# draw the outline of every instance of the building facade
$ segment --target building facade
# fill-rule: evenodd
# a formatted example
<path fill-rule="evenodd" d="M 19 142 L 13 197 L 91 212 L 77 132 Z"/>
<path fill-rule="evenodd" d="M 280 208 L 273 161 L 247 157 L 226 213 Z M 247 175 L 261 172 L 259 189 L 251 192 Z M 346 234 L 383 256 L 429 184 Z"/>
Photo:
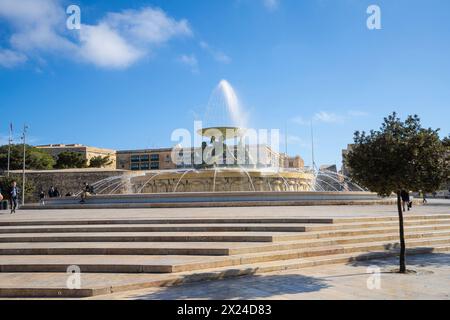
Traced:
<path fill-rule="evenodd" d="M 99 156 L 104 157 L 108 156 L 111 162 L 111 163 L 104 168 L 115 169 L 117 168 L 116 159 L 116 151 L 111 149 L 107 149 L 87 146 L 80 144 L 49 144 L 45 145 L 36 146 L 36 148 L 46 152 L 52 156 L 56 159 L 58 155 L 64 152 L 72 152 L 76 153 L 81 154 L 87 162 L 88 166 L 91 159 Z"/>
<path fill-rule="evenodd" d="M 81 154 L 88 164 L 93 157 L 102 156 L 102 157 L 109 156 L 112 163 L 104 168 L 111 169 L 138 171 L 183 169 L 196 168 L 198 165 L 198 158 L 202 159 L 202 155 L 204 151 L 203 147 L 195 148 L 186 148 L 177 150 L 176 156 L 179 158 L 174 162 L 172 158 L 173 148 L 168 148 L 125 150 L 119 151 L 108 149 L 86 146 L 79 144 L 51 144 L 47 145 L 35 146 L 51 155 L 56 159 L 61 152 L 73 152 Z M 240 165 L 248 168 L 275 167 L 300 169 L 304 167 L 304 161 L 300 156 L 290 157 L 283 153 L 276 152 L 266 145 L 254 145 L 245 147 L 245 159 L 237 165 L 238 152 L 237 147 L 229 147 L 224 153 L 224 161 L 227 163 L 218 164 L 217 166 L 238 166 Z"/>
<path fill-rule="evenodd" d="M 185 148 L 176 150 L 175 154 L 176 162 L 172 158 L 173 148 L 161 148 L 159 149 L 124 150 L 116 152 L 117 165 L 117 169 L 137 171 L 154 170 L 160 170 L 183 169 L 196 168 L 199 164 L 199 157 L 201 160 L 205 149 L 199 148 Z M 249 168 L 264 167 L 299 168 L 304 168 L 304 161 L 300 156 L 290 157 L 284 154 L 273 151 L 269 146 L 262 145 L 256 146 L 247 146 L 245 153 L 245 159 L 239 165 Z M 230 147 L 224 152 L 223 163 L 215 165 L 219 167 L 224 166 L 239 166 L 237 163 L 238 153 L 236 147 Z"/>

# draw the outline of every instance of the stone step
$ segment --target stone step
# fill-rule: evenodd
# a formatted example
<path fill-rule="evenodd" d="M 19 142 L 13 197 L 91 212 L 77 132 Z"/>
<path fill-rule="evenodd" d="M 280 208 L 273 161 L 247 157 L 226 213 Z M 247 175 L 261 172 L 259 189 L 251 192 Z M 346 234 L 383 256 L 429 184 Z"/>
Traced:
<path fill-rule="evenodd" d="M 282 237 L 290 236 L 297 233 L 271 232 L 178 232 L 142 232 L 138 233 L 132 232 L 104 232 L 98 233 L 92 232 L 86 233 L 81 232 L 77 233 L 30 233 L 18 234 L 14 233 L 0 234 L 0 243 L 23 242 L 272 242 L 276 239 L 285 239 Z"/>
<path fill-rule="evenodd" d="M 149 225 L 82 225 L 60 226 L 40 226 L 0 227 L 0 234 L 4 234 L 13 233 L 17 234 L 34 233 L 74 233 L 81 232 L 85 233 L 90 232 L 133 232 L 137 233 L 142 232 L 158 232 L 162 233 L 171 232 L 244 232 L 248 231 L 259 232 L 292 232 L 290 231 L 303 232 L 305 229 L 305 224 L 196 224 L 166 225 L 151 224 Z"/>
<path fill-rule="evenodd" d="M 392 216 L 379 216 L 361 217 L 339 218 L 333 218 L 333 223 L 340 223 L 363 222 L 386 221 L 398 221 L 398 215 L 394 215 Z M 404 214 L 404 221 L 423 220 L 429 220 L 450 219 L 450 214 L 439 214 L 419 215 L 412 213 L 408 212 Z"/>
<path fill-rule="evenodd" d="M 131 225 L 83 225 L 61 226 L 40 226 L 0 227 L 0 234 L 17 233 L 60 233 L 93 232 L 228 232 L 289 232 L 304 232 L 306 228 L 306 224 L 251 224 L 246 224 L 161 224 L 139 225 L 129 226 Z"/>
<path fill-rule="evenodd" d="M 172 242 L 63 242 L 11 243 L 0 243 L 0 255 L 205 255 L 209 256 L 232 255 L 250 253 L 292 250 L 307 248 L 330 247 L 330 246 L 378 242 L 386 242 L 398 240 L 398 233 L 393 233 L 389 234 L 383 234 L 360 236 L 354 236 L 296 241 L 286 241 L 278 243 L 269 244 L 254 242 L 255 243 L 231 242 L 190 242 L 186 243 Z M 439 238 L 450 237 L 450 230 L 445 231 L 427 232 L 405 233 L 405 239 L 416 239 Z"/>
<path fill-rule="evenodd" d="M 293 259 L 277 261 L 272 261 L 254 264 L 246 264 L 229 267 L 223 267 L 211 269 L 211 271 L 218 273 L 226 272 L 227 275 L 233 274 L 234 276 L 247 274 L 252 275 L 262 273 L 288 270 L 332 264 L 346 263 L 356 261 L 362 261 L 387 258 L 400 255 L 398 249 L 388 251 L 376 251 L 372 252 L 358 251 L 350 253 L 335 254 L 318 257 L 306 257 L 298 259 Z M 444 252 L 450 251 L 450 245 L 442 245 L 431 248 L 417 247 L 407 248 L 407 255 L 426 254 Z M 197 272 L 206 272 L 209 270 L 202 270 Z"/>
<path fill-rule="evenodd" d="M 373 242 L 348 245 L 339 245 L 316 248 L 307 248 L 291 250 L 251 253 L 220 257 L 205 256 L 154 256 L 129 255 L 36 255 L 0 256 L 0 272 L 65 272 L 68 265 L 78 265 L 83 272 L 128 273 L 182 272 L 245 264 L 250 264 L 297 259 L 309 257 L 318 257 L 336 254 L 344 254 L 358 252 L 383 251 L 382 252 L 395 250 L 398 246 L 398 242 Z M 450 245 L 450 237 L 440 238 L 418 239 L 408 241 L 407 246 L 410 248 L 427 246 L 430 251 L 435 246 Z M 174 261 L 174 257 L 179 260 Z"/>
<path fill-rule="evenodd" d="M 122 225 L 129 224 L 133 225 L 146 224 L 244 224 L 248 223 L 255 224 L 277 223 L 276 224 L 286 223 L 307 224 L 311 223 L 332 224 L 334 219 L 330 218 L 266 218 L 262 217 L 260 218 L 202 218 L 182 219 L 178 218 L 158 219 L 106 219 L 88 219 L 66 220 L 26 220 L 0 221 L 0 226 L 27 226 L 74 225 L 114 225 L 118 224 Z"/>
<path fill-rule="evenodd" d="M 233 254 L 237 254 L 251 252 L 259 252 L 260 248 L 268 250 L 270 248 L 263 246 L 264 243 L 221 242 L 190 242 L 186 243 L 172 242 L 104 242 L 70 242 L 62 243 L 52 242 L 50 243 L 0 243 L 0 255 L 104 255 L 156 255 L 161 256 L 182 255 L 187 256 L 191 255 L 198 256 L 228 256 Z"/>
<path fill-rule="evenodd" d="M 331 238 L 307 240 L 285 241 L 272 244 L 264 244 L 260 246 L 233 249 L 229 252 L 233 254 L 260 252 L 268 252 L 290 250 L 309 248 L 324 248 L 332 246 L 356 244 L 364 244 L 384 242 L 398 241 L 399 237 L 398 231 L 394 233 L 359 236 L 352 236 Z M 420 239 L 445 238 L 450 237 L 450 230 L 446 231 L 406 233 L 405 234 L 405 239 Z"/>
<path fill-rule="evenodd" d="M 398 227 L 399 224 L 397 219 L 397 221 L 390 221 L 368 222 L 339 223 L 337 223 L 330 225 L 305 225 L 305 231 L 309 232 L 318 231 L 338 230 L 353 229 L 380 228 L 379 227 L 385 228 L 390 227 Z M 405 227 L 414 226 L 439 225 L 441 224 L 446 225 L 450 224 L 450 219 L 423 219 L 419 220 L 406 220 L 404 223 Z"/>
<path fill-rule="evenodd" d="M 374 251 L 379 252 L 389 252 L 397 250 L 399 247 L 399 242 L 380 242 L 374 243 L 365 243 L 349 245 L 339 245 L 315 248 L 307 248 L 292 250 L 288 250 L 276 252 L 270 252 L 254 253 L 231 256 L 234 260 L 232 265 L 249 264 L 257 264 L 274 261 L 278 261 L 308 258 L 314 258 L 338 254 L 350 254 L 356 252 L 364 252 L 366 253 Z M 406 243 L 408 248 L 416 248 L 420 247 L 428 252 L 431 252 L 435 246 L 445 246 L 450 245 L 450 238 L 434 238 L 430 239 L 410 240 Z M 197 270 L 195 264 L 187 265 L 173 267 L 173 272 Z M 235 259 L 239 259 L 237 264 Z"/>
<path fill-rule="evenodd" d="M 202 218 L 182 219 L 178 218 L 158 219 L 126 218 L 128 219 L 71 219 L 63 220 L 59 219 L 31 220 L 22 220 L 0 221 L 0 226 L 29 226 L 72 225 L 101 225 L 110 224 L 114 225 L 118 224 L 122 225 L 129 224 L 133 225 L 136 224 L 218 224 L 222 223 L 227 224 L 235 224 L 233 223 L 244 224 L 249 223 L 253 224 L 282 223 L 313 224 L 317 223 L 322 224 L 351 223 L 389 221 L 398 221 L 398 216 L 395 215 L 391 216 L 367 217 L 335 218 L 292 218 L 288 217 L 282 218 L 267 218 L 263 217 L 247 218 Z M 419 215 L 409 213 L 404 217 L 405 221 L 422 220 L 433 220 L 450 219 L 450 214 L 441 214 Z"/>
<path fill-rule="evenodd" d="M 310 232 L 336 230 L 355 229 L 361 229 L 397 227 L 398 221 L 380 221 L 378 222 L 361 222 L 326 224 L 314 224 L 280 223 L 270 223 L 222 224 L 164 224 L 132 225 L 128 224 L 122 225 L 80 225 L 62 226 L 58 225 L 46 226 L 7 226 L 0 227 L 0 234 L 17 233 L 65 233 L 88 232 L 172 232 L 263 232 Z M 406 221 L 404 226 L 446 225 L 450 224 L 450 219 L 423 219 Z"/>
<path fill-rule="evenodd" d="M 226 261 L 230 257 L 200 256 L 177 256 L 173 255 L 169 256 L 123 255 L 16 255 L 10 256 L 0 256 L 0 273 L 5 272 L 13 273 L 20 272 L 66 272 L 68 267 L 73 265 L 80 267 L 82 273 L 172 273 L 174 266 L 182 266 L 186 265 L 193 266 L 200 269 L 204 265 L 208 267 L 216 267 L 229 265 L 231 263 Z"/>
<path fill-rule="evenodd" d="M 351 236 L 393 234 L 398 233 L 398 226 L 391 226 L 386 228 L 373 228 L 353 229 L 331 230 L 312 232 L 301 232 L 297 233 L 289 232 L 138 232 L 102 232 L 98 233 L 94 232 L 50 233 L 25 233 L 21 234 L 11 233 L 0 234 L 0 243 L 9 242 L 274 242 L 331 238 Z M 406 232 L 412 233 L 430 231 L 428 232 L 450 230 L 450 225 L 441 224 L 443 225 L 405 226 Z"/>
<path fill-rule="evenodd" d="M 96 273 L 82 273 L 81 289 L 67 289 L 67 273 L 0 273 L 0 297 L 7 298 L 34 298 L 38 297 L 45 298 L 78 298 L 100 296 L 114 293 L 155 287 L 170 286 L 210 280 L 217 280 L 239 276 L 249 276 L 257 274 L 316 266 L 384 258 L 395 256 L 399 253 L 391 250 L 390 252 L 376 252 L 372 253 L 356 252 L 349 254 L 338 254 L 317 258 L 307 258 L 243 265 L 228 267 L 222 267 L 198 271 L 169 274 L 118 274 Z M 406 250 L 408 255 L 430 253 L 429 248 L 415 248 Z M 433 253 L 450 251 L 450 246 L 438 246 L 433 249 Z"/>
<path fill-rule="evenodd" d="M 390 234 L 399 233 L 399 225 L 386 227 L 364 228 L 333 230 L 299 233 L 294 235 L 290 234 L 279 236 L 281 237 L 275 236 L 273 241 L 284 241 L 306 239 L 320 239 L 353 236 L 369 235 Z M 412 226 L 405 226 L 405 232 L 411 232 L 409 233 L 420 232 L 429 232 L 450 230 L 450 224 L 442 224 L 438 225 Z"/>

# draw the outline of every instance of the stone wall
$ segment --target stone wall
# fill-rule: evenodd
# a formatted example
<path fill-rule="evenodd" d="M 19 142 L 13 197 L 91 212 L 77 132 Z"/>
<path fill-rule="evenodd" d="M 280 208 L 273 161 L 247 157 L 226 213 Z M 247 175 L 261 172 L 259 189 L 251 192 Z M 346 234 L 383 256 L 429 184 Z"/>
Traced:
<path fill-rule="evenodd" d="M 37 200 L 39 191 L 43 189 L 47 195 L 48 189 L 52 186 L 57 187 L 61 195 L 63 196 L 69 192 L 76 193 L 82 189 L 84 182 L 91 184 L 98 181 L 111 177 L 118 176 L 125 176 L 131 173 L 130 171 L 122 170 L 92 169 L 69 169 L 67 170 L 53 170 L 31 171 L 26 171 L 26 179 L 34 185 L 35 189 L 35 197 L 33 201 Z M 19 181 L 22 179 L 22 175 L 21 171 L 11 171 L 11 176 L 15 178 Z M 27 201 L 31 201 L 28 198 Z"/>

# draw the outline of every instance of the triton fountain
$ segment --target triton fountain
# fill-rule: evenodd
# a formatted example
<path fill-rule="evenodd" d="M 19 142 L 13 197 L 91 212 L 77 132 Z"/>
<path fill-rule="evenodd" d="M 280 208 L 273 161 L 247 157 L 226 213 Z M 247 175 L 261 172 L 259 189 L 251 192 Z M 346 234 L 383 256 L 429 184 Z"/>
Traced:
<path fill-rule="evenodd" d="M 294 168 L 286 166 L 287 156 L 278 152 L 266 144 L 251 145 L 246 143 L 249 130 L 246 115 L 235 91 L 228 81 L 222 80 L 212 93 L 202 122 L 207 126 L 194 132 L 201 137 L 201 146 L 185 148 L 178 146 L 172 151 L 172 162 L 177 163 L 177 169 L 138 171 L 125 175 L 104 179 L 93 184 L 97 194 L 88 199 L 88 205 L 135 206 L 191 206 L 268 205 L 329 204 L 340 202 L 368 201 L 379 200 L 375 194 L 368 193 L 348 178 L 335 172 L 300 166 Z M 76 205 L 76 196 L 75 199 L 59 199 L 49 202 L 65 206 Z"/>

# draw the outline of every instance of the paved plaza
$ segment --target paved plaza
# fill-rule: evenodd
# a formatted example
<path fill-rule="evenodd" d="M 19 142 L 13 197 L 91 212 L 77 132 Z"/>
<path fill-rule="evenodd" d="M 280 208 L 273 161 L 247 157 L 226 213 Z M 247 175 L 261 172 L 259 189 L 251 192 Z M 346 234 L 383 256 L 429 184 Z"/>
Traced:
<path fill-rule="evenodd" d="M 397 207 L 392 205 L 352 206 L 343 205 L 341 206 L 327 206 L 261 207 L 194 208 L 174 208 L 130 209 L 75 209 L 59 210 L 51 209 L 29 210 L 18 210 L 16 214 L 10 215 L 8 211 L 0 211 L 0 221 L 5 220 L 11 220 L 18 221 L 22 220 L 81 219 L 118 219 L 127 218 L 131 219 L 148 218 L 231 218 L 235 217 L 244 218 L 289 218 L 302 217 L 335 218 L 381 216 L 397 216 Z M 426 214 L 446 214 L 450 213 L 450 200 L 430 199 L 428 205 L 415 206 L 412 211 L 407 212 L 406 216 L 410 216 Z"/>
<path fill-rule="evenodd" d="M 450 253 L 446 254 L 432 254 L 408 257 L 408 267 L 416 272 L 404 275 L 397 274 L 392 272 L 397 266 L 398 259 L 387 259 L 337 265 L 308 268 L 291 271 L 270 273 L 253 276 L 185 285 L 175 287 L 147 289 L 96 297 L 90 299 L 123 299 L 156 300 L 246 300 L 259 299 L 282 300 L 313 300 L 372 299 L 393 300 L 397 299 L 420 300 L 436 299 L 441 300 L 450 300 Z M 380 286 L 376 287 L 376 281 L 372 281 L 373 271 L 380 267 Z"/>
<path fill-rule="evenodd" d="M 450 289 L 450 200 L 430 200 L 429 204 L 417 206 L 405 214 L 405 227 L 408 252 L 408 264 L 414 272 L 406 275 L 396 274 L 398 247 L 398 222 L 396 205 L 353 206 L 243 207 L 212 208 L 96 209 L 59 209 L 21 210 L 12 215 L 3 210 L 0 216 L 0 296 L 10 298 L 24 297 L 35 298 L 48 297 L 102 299 L 365 299 L 449 299 Z M 69 266 L 78 266 L 81 278 L 80 287 L 72 288 L 67 285 Z"/>

